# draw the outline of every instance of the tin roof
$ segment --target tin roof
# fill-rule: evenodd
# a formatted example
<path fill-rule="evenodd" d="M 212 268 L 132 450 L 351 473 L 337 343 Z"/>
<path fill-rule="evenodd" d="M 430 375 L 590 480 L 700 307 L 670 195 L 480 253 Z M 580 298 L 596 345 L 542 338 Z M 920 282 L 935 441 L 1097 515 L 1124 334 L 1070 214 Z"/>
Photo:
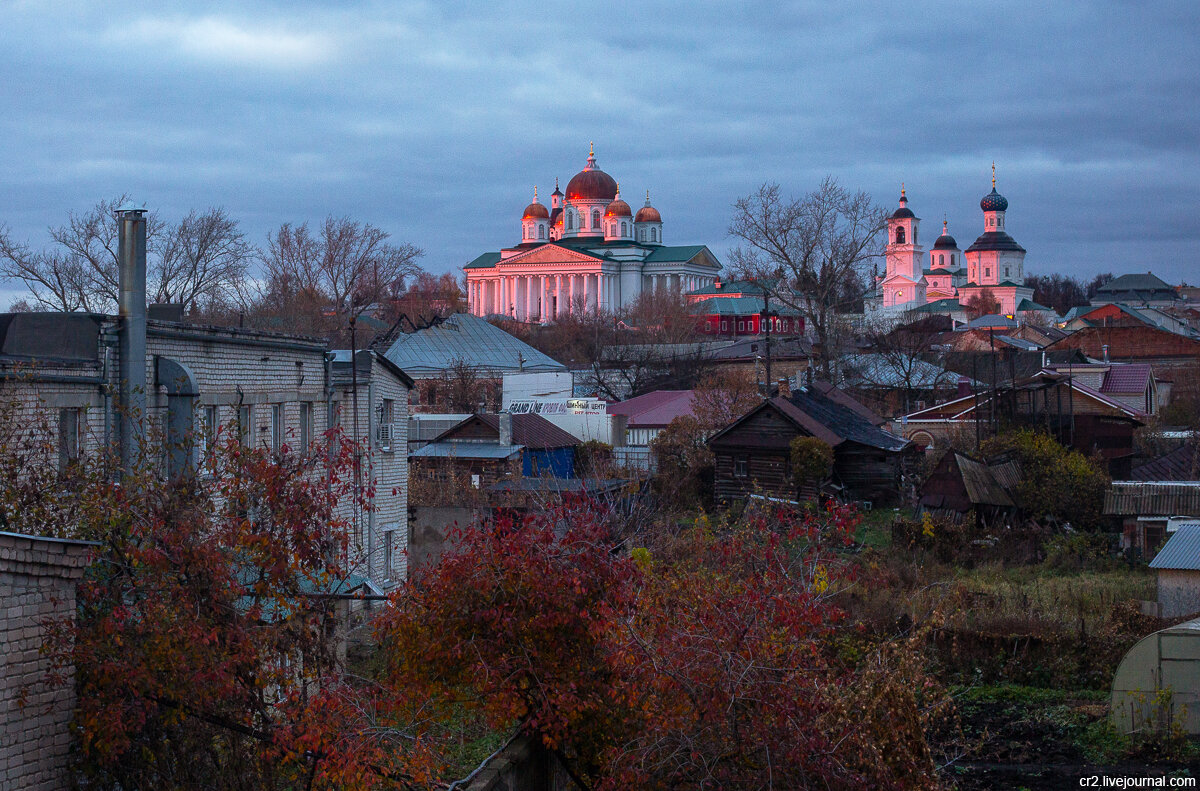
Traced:
<path fill-rule="evenodd" d="M 1149 563 L 1150 568 L 1174 570 L 1200 570 L 1200 527 L 1184 525 L 1179 527 L 1171 536 L 1153 560 Z"/>
<path fill-rule="evenodd" d="M 426 378 L 437 376 L 461 362 L 478 371 L 498 375 L 503 373 L 565 371 L 565 366 L 501 329 L 472 314 L 458 313 L 450 316 L 440 323 L 411 333 L 399 333 L 385 345 L 383 356 L 414 378 Z"/>
<path fill-rule="evenodd" d="M 1114 481 L 1105 495 L 1104 514 L 1116 515 L 1200 516 L 1200 482 L 1190 481 L 1163 482 L 1158 481 Z"/>
<path fill-rule="evenodd" d="M 509 459 L 520 455 L 523 449 L 522 445 L 501 445 L 497 443 L 489 442 L 447 440 L 430 443 L 410 453 L 410 458 L 451 458 L 474 459 Z"/>

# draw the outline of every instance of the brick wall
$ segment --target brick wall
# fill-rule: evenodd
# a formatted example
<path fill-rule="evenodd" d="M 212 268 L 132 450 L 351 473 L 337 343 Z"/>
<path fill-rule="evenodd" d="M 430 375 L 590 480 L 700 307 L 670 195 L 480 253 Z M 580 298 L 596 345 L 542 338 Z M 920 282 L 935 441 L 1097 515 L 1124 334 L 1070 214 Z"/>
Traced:
<path fill-rule="evenodd" d="M 71 787 L 67 770 L 70 741 L 69 726 L 75 703 L 73 686 L 52 684 L 48 678 L 49 660 L 41 651 L 45 637 L 44 620 L 73 615 L 75 609 L 75 586 L 88 561 L 89 543 L 0 533 L 0 773 L 4 788 L 46 791 Z"/>

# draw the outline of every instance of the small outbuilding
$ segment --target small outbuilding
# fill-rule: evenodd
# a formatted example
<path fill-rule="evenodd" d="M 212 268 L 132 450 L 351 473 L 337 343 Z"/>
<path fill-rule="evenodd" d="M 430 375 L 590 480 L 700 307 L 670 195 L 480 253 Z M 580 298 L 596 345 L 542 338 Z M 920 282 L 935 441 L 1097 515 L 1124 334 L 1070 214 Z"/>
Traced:
<path fill-rule="evenodd" d="M 1114 726 L 1122 735 L 1157 730 L 1176 723 L 1189 735 L 1200 734 L 1200 619 L 1194 619 L 1154 633 L 1137 642 L 1121 661 L 1114 677 L 1111 699 L 1111 715 Z"/>
<path fill-rule="evenodd" d="M 1174 618 L 1200 613 L 1200 520 L 1180 524 L 1149 565 L 1157 574 L 1157 599 L 1160 618 Z"/>

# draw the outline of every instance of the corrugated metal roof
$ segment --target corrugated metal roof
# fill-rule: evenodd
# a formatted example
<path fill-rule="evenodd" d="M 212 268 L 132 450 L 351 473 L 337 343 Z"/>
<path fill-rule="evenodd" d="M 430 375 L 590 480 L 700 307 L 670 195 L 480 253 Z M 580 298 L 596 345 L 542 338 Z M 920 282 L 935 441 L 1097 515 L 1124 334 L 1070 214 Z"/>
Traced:
<path fill-rule="evenodd" d="M 1192 481 L 1174 482 L 1114 481 L 1105 495 L 1104 513 L 1112 515 L 1151 515 L 1172 516 L 1177 515 L 1200 516 L 1200 482 Z"/>
<path fill-rule="evenodd" d="M 1150 568 L 1174 570 L 1200 570 L 1200 527 L 1180 526 L 1171 536 L 1150 564 Z"/>
<path fill-rule="evenodd" d="M 652 392 L 621 402 L 609 404 L 607 410 L 609 414 L 628 415 L 627 428 L 664 427 L 677 417 L 693 415 L 694 390 L 661 390 Z"/>
<path fill-rule="evenodd" d="M 949 389 L 956 388 L 961 375 L 920 359 L 914 355 L 861 354 L 844 356 L 837 364 L 842 380 L 849 385 L 870 387 L 932 389 L 943 387 Z"/>
<path fill-rule="evenodd" d="M 967 327 L 973 329 L 1016 329 L 1019 325 L 1013 320 L 1007 318 L 1006 316 L 998 314 L 990 314 L 981 316 L 968 322 Z"/>
<path fill-rule="evenodd" d="M 462 362 L 478 371 L 496 375 L 503 373 L 565 371 L 565 366 L 508 333 L 480 318 L 470 314 L 460 313 L 452 315 L 439 324 L 410 333 L 398 334 L 383 355 L 410 375 L 418 378 L 436 376 Z"/>
<path fill-rule="evenodd" d="M 428 444 L 410 453 L 410 458 L 452 458 L 475 459 L 508 459 L 519 456 L 524 448 L 520 445 L 501 445 L 493 442 L 461 441 L 447 440 Z"/>

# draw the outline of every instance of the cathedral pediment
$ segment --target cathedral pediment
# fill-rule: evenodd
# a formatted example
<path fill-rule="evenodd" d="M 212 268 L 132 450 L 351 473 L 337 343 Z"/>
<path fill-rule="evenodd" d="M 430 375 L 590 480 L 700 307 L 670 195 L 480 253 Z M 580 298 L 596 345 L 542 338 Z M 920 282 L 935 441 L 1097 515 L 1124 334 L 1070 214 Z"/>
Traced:
<path fill-rule="evenodd" d="M 594 264 L 604 259 L 588 253 L 551 243 L 549 243 L 511 257 L 507 258 L 500 262 L 499 267 L 503 268 L 514 265 L 543 264 L 572 264 L 581 263 Z"/>

